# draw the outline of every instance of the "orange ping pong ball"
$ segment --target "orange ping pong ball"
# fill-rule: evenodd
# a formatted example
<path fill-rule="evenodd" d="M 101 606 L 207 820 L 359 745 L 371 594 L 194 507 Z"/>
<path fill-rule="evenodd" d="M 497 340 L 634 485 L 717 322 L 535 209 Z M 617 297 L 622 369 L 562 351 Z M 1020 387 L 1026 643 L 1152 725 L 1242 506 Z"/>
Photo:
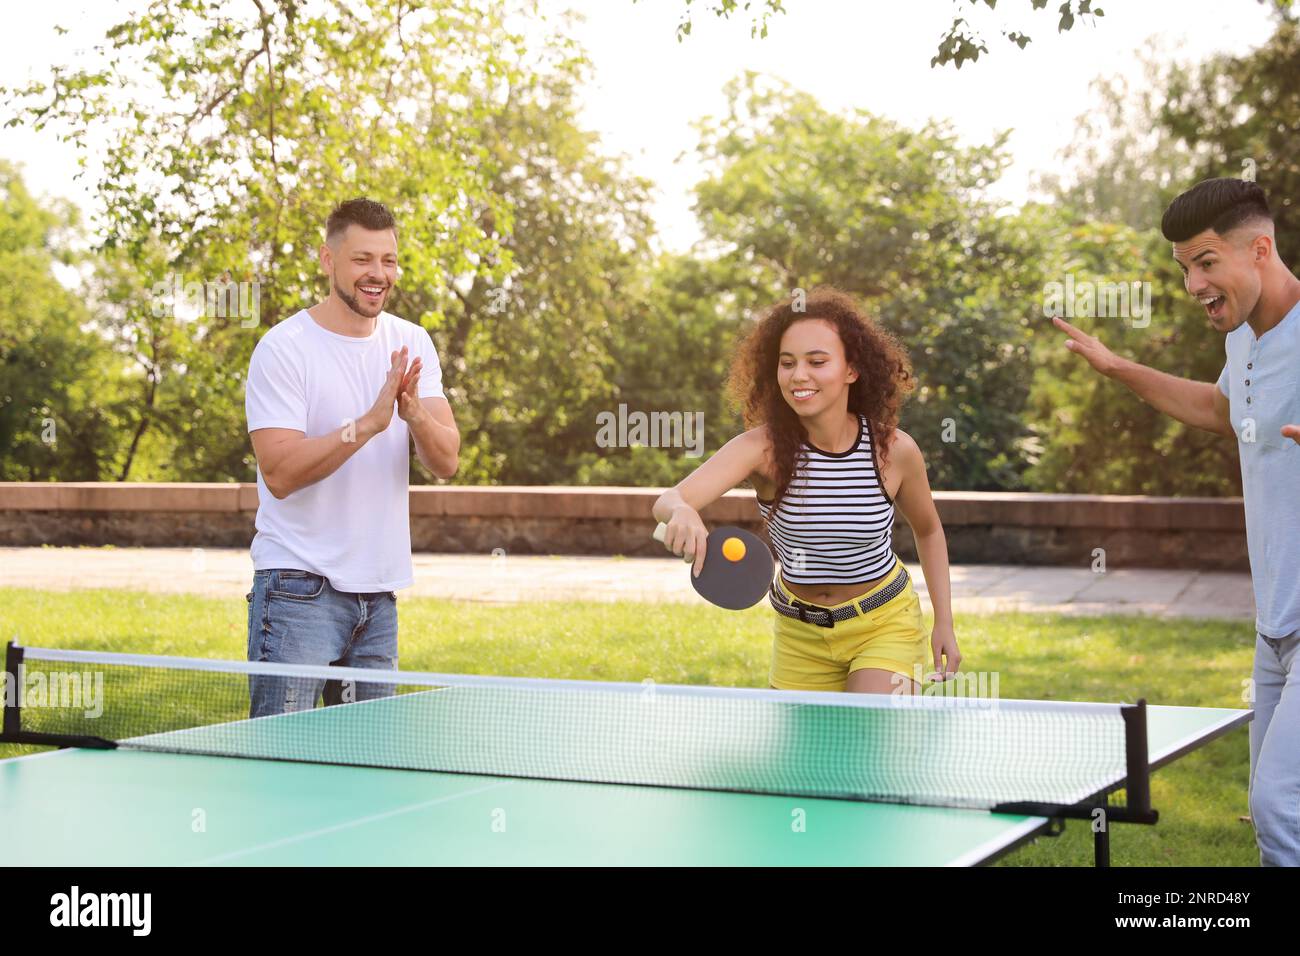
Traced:
<path fill-rule="evenodd" d="M 722 553 L 725 558 L 733 562 L 737 562 L 743 559 L 746 553 L 746 548 L 744 542 L 740 539 L 736 537 L 729 537 L 724 542 L 722 546 Z"/>

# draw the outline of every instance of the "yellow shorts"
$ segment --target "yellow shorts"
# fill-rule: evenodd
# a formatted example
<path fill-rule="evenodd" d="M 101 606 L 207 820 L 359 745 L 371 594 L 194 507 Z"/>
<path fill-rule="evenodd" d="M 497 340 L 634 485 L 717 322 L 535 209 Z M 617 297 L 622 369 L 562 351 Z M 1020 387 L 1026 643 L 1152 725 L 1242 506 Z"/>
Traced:
<path fill-rule="evenodd" d="M 909 579 L 903 590 L 883 605 L 865 614 L 838 621 L 830 629 L 776 613 L 772 666 L 768 680 L 773 687 L 792 690 L 844 691 L 849 673 L 868 668 L 890 671 L 914 680 L 933 670 L 931 649 L 925 632 L 919 600 Z M 905 569 L 899 561 L 886 577 L 853 600 L 832 607 L 831 611 L 851 605 L 889 586 Z M 779 575 L 775 586 L 786 602 L 793 598 Z"/>

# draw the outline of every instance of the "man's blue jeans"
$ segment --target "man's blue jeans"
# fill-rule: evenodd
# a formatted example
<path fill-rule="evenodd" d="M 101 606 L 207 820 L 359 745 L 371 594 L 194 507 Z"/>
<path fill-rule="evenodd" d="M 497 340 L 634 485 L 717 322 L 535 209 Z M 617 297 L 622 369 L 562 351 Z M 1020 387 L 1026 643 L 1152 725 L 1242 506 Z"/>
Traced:
<path fill-rule="evenodd" d="M 255 571 L 253 588 L 248 597 L 248 657 L 250 661 L 395 670 L 398 664 L 396 596 L 393 592 L 349 593 L 336 591 L 323 576 L 302 570 L 277 569 Z M 324 692 L 325 704 L 365 700 L 394 694 L 394 684 L 362 682 L 330 682 L 310 678 L 258 676 L 250 678 L 250 716 L 255 718 L 314 708 Z"/>

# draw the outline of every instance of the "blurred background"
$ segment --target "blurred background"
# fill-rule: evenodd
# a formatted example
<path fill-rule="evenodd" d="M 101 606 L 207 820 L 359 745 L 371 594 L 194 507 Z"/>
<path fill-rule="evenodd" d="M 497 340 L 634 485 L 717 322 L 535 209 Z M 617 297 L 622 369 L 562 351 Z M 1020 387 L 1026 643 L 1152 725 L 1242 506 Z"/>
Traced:
<path fill-rule="evenodd" d="M 1273 198 L 1281 256 L 1295 268 L 1300 226 L 1291 197 L 1300 185 L 1300 37 L 1289 2 L 1043 3 L 1039 0 L 888 2 L 623 0 L 529 3 L 512 0 L 286 0 L 217 4 L 189 0 L 101 3 L 69 1 L 14 8 L 0 58 L 0 449 L 0 481 L 251 482 L 256 474 L 243 413 L 243 379 L 254 344 L 268 328 L 327 294 L 315 257 L 330 207 L 357 194 L 389 203 L 400 222 L 402 280 L 388 309 L 430 330 L 464 440 L 457 484 L 665 486 L 699 465 L 679 447 L 601 447 L 596 419 L 619 410 L 703 415 L 706 456 L 743 427 L 721 388 L 734 344 L 757 310 L 796 289 L 831 283 L 859 295 L 909 349 L 920 382 L 901 423 L 922 445 L 936 489 L 1227 496 L 1241 493 L 1234 446 L 1160 415 L 1067 354 L 1047 315 L 1050 288 L 1133 287 L 1148 296 L 1149 310 L 1070 309 L 1066 314 L 1121 353 L 1181 376 L 1214 381 L 1224 348 L 1186 292 L 1157 222 L 1172 196 L 1210 175 L 1256 178 Z M 232 309 L 182 290 L 232 288 Z"/>

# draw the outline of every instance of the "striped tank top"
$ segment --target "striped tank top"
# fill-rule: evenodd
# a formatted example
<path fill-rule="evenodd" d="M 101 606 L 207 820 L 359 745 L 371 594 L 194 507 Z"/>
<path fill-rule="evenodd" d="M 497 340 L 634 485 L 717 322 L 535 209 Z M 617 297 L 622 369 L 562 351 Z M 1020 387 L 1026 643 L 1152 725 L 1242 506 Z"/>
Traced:
<path fill-rule="evenodd" d="M 768 531 L 781 565 L 781 576 L 789 583 L 803 585 L 860 583 L 880 578 L 891 570 L 896 560 L 892 550 L 892 530 L 895 514 L 894 503 L 883 487 L 869 425 L 860 415 L 857 442 L 847 451 L 837 454 L 826 452 L 804 442 L 795 475 L 775 516 L 769 520 Z M 768 519 L 772 501 L 757 500 L 763 517 Z"/>

